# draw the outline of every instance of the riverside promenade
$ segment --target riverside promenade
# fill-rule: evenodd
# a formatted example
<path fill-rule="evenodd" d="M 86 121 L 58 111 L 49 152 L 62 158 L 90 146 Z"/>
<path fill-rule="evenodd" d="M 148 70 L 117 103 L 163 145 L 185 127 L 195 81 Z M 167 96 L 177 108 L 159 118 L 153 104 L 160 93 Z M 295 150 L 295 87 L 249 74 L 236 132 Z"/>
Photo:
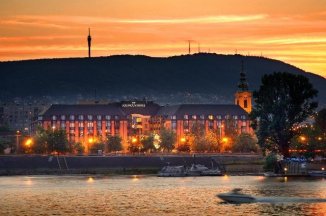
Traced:
<path fill-rule="evenodd" d="M 184 154 L 180 155 L 176 154 L 167 155 L 154 154 L 156 155 L 116 155 L 94 156 L 80 156 L 62 155 L 58 156 L 54 155 L 6 155 L 0 156 L 0 175 L 23 175 L 46 174 L 156 174 L 163 166 L 170 165 L 184 165 L 189 166 L 193 163 L 202 164 L 208 167 L 212 167 L 212 161 L 214 166 L 218 166 L 230 174 L 257 174 L 262 172 L 263 157 L 261 155 L 253 154 L 196 154 L 195 159 L 192 154 Z"/>

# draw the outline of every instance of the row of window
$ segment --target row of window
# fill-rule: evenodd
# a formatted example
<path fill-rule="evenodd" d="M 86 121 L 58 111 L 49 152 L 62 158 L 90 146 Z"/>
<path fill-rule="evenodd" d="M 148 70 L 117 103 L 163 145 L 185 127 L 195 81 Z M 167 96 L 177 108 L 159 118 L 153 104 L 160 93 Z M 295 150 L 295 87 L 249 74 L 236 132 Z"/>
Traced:
<path fill-rule="evenodd" d="M 103 117 L 106 120 L 111 120 L 111 118 L 117 120 L 119 119 L 119 116 L 115 116 L 105 115 L 106 116 L 98 115 L 95 116 L 91 115 L 69 115 L 69 119 L 70 120 L 76 120 L 74 119 L 83 120 L 94 120 L 92 119 L 102 120 Z M 68 117 L 68 116 L 64 115 L 61 115 L 59 116 L 54 115 L 50 118 L 53 120 L 58 120 L 59 117 L 62 120 L 66 120 Z M 39 118 L 39 120 L 41 120 L 43 119 L 41 115 Z"/>
<path fill-rule="evenodd" d="M 196 120 L 197 118 L 199 119 L 203 119 L 201 120 L 205 119 L 205 115 L 184 115 L 184 119 L 192 119 Z M 211 120 L 218 119 L 218 120 L 222 119 L 222 115 L 215 115 L 217 116 L 211 115 L 209 115 L 208 114 L 207 119 Z M 225 114 L 224 119 L 230 119 L 231 117 L 230 115 L 226 115 Z M 232 118 L 233 119 L 237 120 L 238 118 L 238 116 L 237 115 L 233 115 Z M 245 120 L 246 118 L 246 116 L 245 115 L 241 115 L 240 118 L 241 119 Z M 172 119 L 176 119 L 176 116 L 172 116 Z"/>

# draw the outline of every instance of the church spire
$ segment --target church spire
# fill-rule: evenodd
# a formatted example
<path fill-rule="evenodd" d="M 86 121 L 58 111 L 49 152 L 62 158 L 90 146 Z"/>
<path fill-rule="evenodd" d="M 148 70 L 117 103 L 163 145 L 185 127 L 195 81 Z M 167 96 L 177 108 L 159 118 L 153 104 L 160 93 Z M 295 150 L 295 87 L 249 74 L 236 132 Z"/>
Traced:
<path fill-rule="evenodd" d="M 238 91 L 248 91 L 248 83 L 246 78 L 246 74 L 244 70 L 244 64 L 242 59 L 241 64 L 240 79 L 239 83 L 238 84 Z"/>
<path fill-rule="evenodd" d="M 88 44 L 88 56 L 90 59 L 91 55 L 91 40 L 92 40 L 90 32 L 90 27 L 89 30 L 89 34 L 87 38 Z"/>
<path fill-rule="evenodd" d="M 248 84 L 244 70 L 244 65 L 242 60 L 241 63 L 240 80 L 238 84 L 238 89 L 236 93 L 235 94 L 235 104 L 240 106 L 242 108 L 247 112 L 250 113 L 252 109 L 252 94 L 248 89 Z"/>

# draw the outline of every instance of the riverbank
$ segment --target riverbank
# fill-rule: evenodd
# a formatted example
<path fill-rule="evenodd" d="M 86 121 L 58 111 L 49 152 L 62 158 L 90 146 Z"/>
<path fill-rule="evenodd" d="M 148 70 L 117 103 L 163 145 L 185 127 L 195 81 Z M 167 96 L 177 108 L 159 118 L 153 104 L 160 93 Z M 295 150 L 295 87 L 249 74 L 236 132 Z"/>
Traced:
<path fill-rule="evenodd" d="M 196 155 L 195 160 L 192 155 L 131 155 L 89 156 L 63 156 L 41 155 L 20 155 L 0 156 L 0 175 L 26 175 L 59 174 L 108 174 L 106 175 L 123 174 L 129 175 L 138 174 L 156 174 L 163 166 L 170 165 L 182 165 L 191 166 L 192 163 L 202 164 L 208 167 L 214 166 L 218 166 L 226 171 L 226 173 L 262 173 L 263 156 L 259 155 L 247 154 L 242 155 L 224 154 L 215 155 L 211 154 L 204 155 Z"/>
<path fill-rule="evenodd" d="M 196 155 L 195 159 L 192 155 L 121 155 L 99 156 L 64 156 L 42 155 L 18 155 L 0 156 L 0 175 L 50 175 L 73 174 L 93 174 L 116 175 L 127 175 L 156 174 L 163 166 L 170 165 L 180 165 L 191 166 L 192 163 L 202 164 L 208 167 L 217 166 L 229 175 L 261 175 L 263 172 L 263 156 L 254 154 L 202 154 Z M 323 165 L 317 164 L 309 164 L 309 168 L 313 170 L 319 170 Z"/>

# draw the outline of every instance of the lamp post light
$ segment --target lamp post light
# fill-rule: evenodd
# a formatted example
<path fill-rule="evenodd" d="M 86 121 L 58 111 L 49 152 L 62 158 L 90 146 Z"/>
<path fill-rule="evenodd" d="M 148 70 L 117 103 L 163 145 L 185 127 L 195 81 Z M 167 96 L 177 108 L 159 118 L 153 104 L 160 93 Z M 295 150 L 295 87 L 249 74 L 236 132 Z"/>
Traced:
<path fill-rule="evenodd" d="M 93 144 L 94 140 L 92 137 L 88 139 L 88 143 L 87 147 L 88 155 L 90 152 L 90 144 Z"/>
<path fill-rule="evenodd" d="M 222 128 L 224 128 L 224 125 L 222 123 L 219 127 L 219 138 L 223 137 L 222 136 Z"/>
<path fill-rule="evenodd" d="M 16 132 L 16 154 L 18 154 L 19 150 L 19 140 L 20 132 L 18 129 Z"/>
<path fill-rule="evenodd" d="M 32 144 L 33 144 L 33 140 L 30 138 L 28 138 L 25 143 L 25 146 L 27 149 L 26 153 L 31 153 L 29 151 Z"/>

